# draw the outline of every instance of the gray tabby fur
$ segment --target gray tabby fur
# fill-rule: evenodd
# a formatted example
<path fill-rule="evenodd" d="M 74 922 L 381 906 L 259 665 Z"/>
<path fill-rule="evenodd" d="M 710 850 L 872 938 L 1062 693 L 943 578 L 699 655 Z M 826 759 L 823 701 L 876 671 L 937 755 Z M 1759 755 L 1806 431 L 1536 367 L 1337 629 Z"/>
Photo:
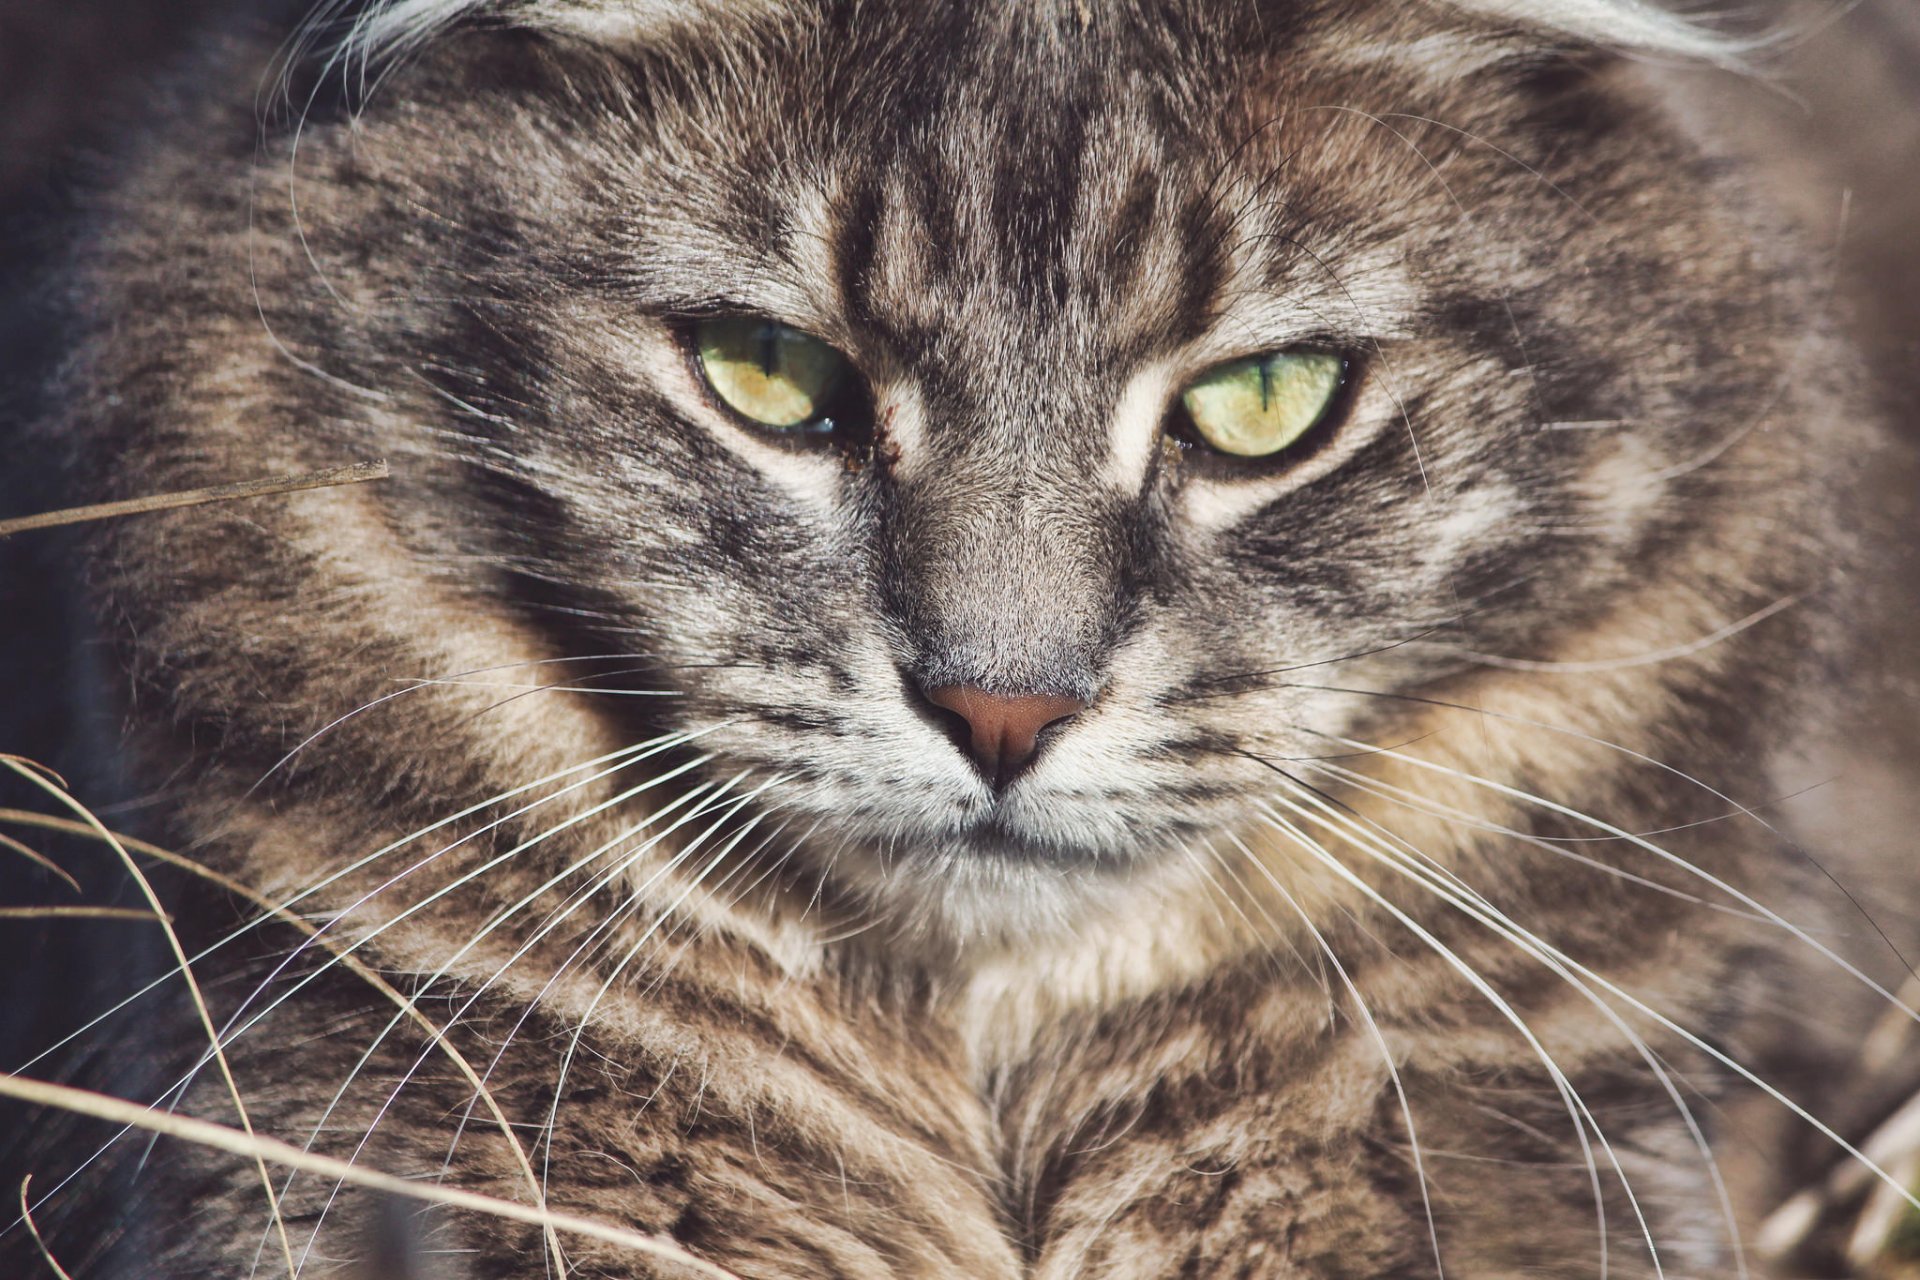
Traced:
<path fill-rule="evenodd" d="M 105 528 L 86 558 L 90 606 L 121 674 L 134 775 L 164 799 L 155 834 L 301 916 L 412 994 L 447 1040 L 436 1048 L 321 948 L 271 924 L 232 936 L 233 906 L 203 887 L 177 890 L 209 990 L 256 1128 L 345 1157 L 657 1232 L 739 1276 L 1577 1276 L 1735 1275 L 1709 1109 L 1768 1038 L 1753 1013 L 1832 961 L 1765 913 L 1824 928 L 1805 861 L 1749 808 L 1775 793 L 1780 751 L 1820 733 L 1818 680 L 1847 662 L 1845 498 L 1876 431 L 1804 260 L 1627 49 L 1708 56 L 1725 46 L 1636 4 L 1235 4 L 398 5 L 366 11 L 341 61 L 302 64 L 263 143 L 252 100 L 275 45 L 237 41 L 113 184 L 67 278 L 78 336 L 51 431 L 98 498 L 386 456 L 393 481 Z M 79 1276 L 248 1275 L 282 1268 L 253 1167 L 188 1147 L 141 1168 L 105 1161 L 42 1207 L 53 1248 Z M 656 1275 L 646 1258 L 476 1215 L 441 1215 L 395 1246 L 389 1210 L 300 1176 L 280 1196 L 305 1276 L 442 1266 L 457 1277 Z M 711 311 L 772 315 L 834 343 L 868 381 L 872 432 L 841 447 L 802 448 L 746 430 L 705 396 L 675 333 Z M 1161 430 L 1179 387 L 1219 361 L 1305 341 L 1340 347 L 1360 370 L 1343 419 L 1277 466 L 1230 466 Z M 1091 699 L 1002 797 L 985 787 L 913 688 L 952 683 Z M 205 1046 L 173 1015 L 118 1039 L 143 1061 L 77 1077 L 155 1097 Z M 479 1068 L 508 1124 L 489 1122 L 447 1052 Z M 221 1115 L 226 1095 L 203 1070 L 186 1109 Z"/>

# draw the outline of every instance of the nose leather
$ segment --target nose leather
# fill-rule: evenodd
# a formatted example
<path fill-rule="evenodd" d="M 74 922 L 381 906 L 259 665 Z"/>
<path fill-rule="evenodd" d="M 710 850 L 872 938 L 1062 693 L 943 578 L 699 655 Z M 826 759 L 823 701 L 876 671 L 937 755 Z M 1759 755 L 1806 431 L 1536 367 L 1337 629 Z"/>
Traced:
<path fill-rule="evenodd" d="M 965 748 L 982 775 L 996 788 L 1004 787 L 1016 777 L 1036 753 L 1039 734 L 1048 727 L 1085 710 L 1089 703 L 1068 696 L 1048 694 L 999 695 L 973 686 L 951 685 L 926 690 L 928 701 L 959 716 L 969 732 Z"/>

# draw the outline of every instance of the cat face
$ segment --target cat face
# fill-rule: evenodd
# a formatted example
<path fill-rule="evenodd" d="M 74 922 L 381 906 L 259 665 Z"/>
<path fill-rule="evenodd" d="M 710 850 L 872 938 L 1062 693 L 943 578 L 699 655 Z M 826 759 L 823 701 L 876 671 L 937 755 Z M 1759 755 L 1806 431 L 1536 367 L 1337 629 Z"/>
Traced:
<path fill-rule="evenodd" d="M 1574 89 L 1519 64 L 1514 30 L 1458 14 L 1370 6 L 1165 13 L 982 6 L 934 13 L 770 7 L 742 17 L 695 16 L 620 42 L 594 36 L 456 36 L 365 107 L 351 162 L 396 193 L 310 235 L 334 288 L 367 299 L 342 375 L 366 384 L 428 386 L 411 446 L 433 459 L 442 510 L 408 513 L 428 561 L 488 565 L 488 589 L 582 654 L 631 654 L 650 729 L 689 733 L 709 775 L 753 791 L 799 859 L 841 884 L 905 904 L 1063 902 L 1083 884 L 1174 863 L 1241 827 L 1276 781 L 1389 736 L 1400 704 L 1489 658 L 1554 659 L 1565 637 L 1620 612 L 1684 545 L 1723 483 L 1691 463 L 1751 422 L 1766 390 L 1731 352 L 1767 342 L 1765 307 L 1741 292 L 1742 249 L 1717 233 L 1683 143 L 1587 82 Z"/>

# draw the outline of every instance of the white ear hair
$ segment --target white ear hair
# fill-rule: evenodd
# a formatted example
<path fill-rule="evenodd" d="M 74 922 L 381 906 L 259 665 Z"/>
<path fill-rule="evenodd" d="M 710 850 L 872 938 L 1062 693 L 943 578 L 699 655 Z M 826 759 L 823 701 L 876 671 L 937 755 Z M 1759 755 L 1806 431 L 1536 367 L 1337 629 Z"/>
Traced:
<path fill-rule="evenodd" d="M 467 13 L 497 7 L 486 0 L 387 0 L 389 2 L 370 7 L 355 24 L 346 42 L 351 52 L 374 55 L 403 51 L 417 46 Z"/>
<path fill-rule="evenodd" d="M 1632 51 L 1725 62 L 1750 49 L 1752 44 L 1734 39 L 1641 0 L 1447 0 L 1453 7 L 1463 11 L 1577 39 L 1586 43 Z"/>
<path fill-rule="evenodd" d="M 376 62 L 415 50 L 458 21 L 469 16 L 496 15 L 516 25 L 568 32 L 613 43 L 644 39 L 694 18 L 709 17 L 724 10 L 725 0 L 382 0 L 367 7 L 334 46 L 334 58 L 351 63 Z M 328 0 L 314 20 L 320 24 L 339 6 L 340 0 Z"/>

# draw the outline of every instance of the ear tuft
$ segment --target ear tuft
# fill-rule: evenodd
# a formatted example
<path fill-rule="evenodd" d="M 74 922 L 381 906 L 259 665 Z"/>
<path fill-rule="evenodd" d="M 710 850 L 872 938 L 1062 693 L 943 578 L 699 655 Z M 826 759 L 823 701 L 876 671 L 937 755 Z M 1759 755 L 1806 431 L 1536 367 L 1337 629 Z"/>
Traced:
<path fill-rule="evenodd" d="M 508 6 L 497 0 L 377 0 L 355 14 L 333 46 L 333 59 L 344 63 L 364 65 L 411 52 L 432 39 L 435 35 L 468 16 L 497 11 Z M 315 15 L 317 25 L 333 20 L 343 6 L 335 0 Z"/>
<path fill-rule="evenodd" d="M 1451 7 L 1473 15 L 1576 40 L 1584 44 L 1626 52 L 1734 65 L 1761 46 L 1761 40 L 1735 38 L 1642 0 L 1445 0 Z"/>
<path fill-rule="evenodd" d="M 326 0 L 308 22 L 302 45 L 326 49 L 328 65 L 363 70 L 411 54 L 457 23 L 482 19 L 511 27 L 567 33 L 610 44 L 645 41 L 695 18 L 721 13 L 727 8 L 726 0 Z M 335 35 L 322 35 L 329 27 L 339 28 Z"/>

